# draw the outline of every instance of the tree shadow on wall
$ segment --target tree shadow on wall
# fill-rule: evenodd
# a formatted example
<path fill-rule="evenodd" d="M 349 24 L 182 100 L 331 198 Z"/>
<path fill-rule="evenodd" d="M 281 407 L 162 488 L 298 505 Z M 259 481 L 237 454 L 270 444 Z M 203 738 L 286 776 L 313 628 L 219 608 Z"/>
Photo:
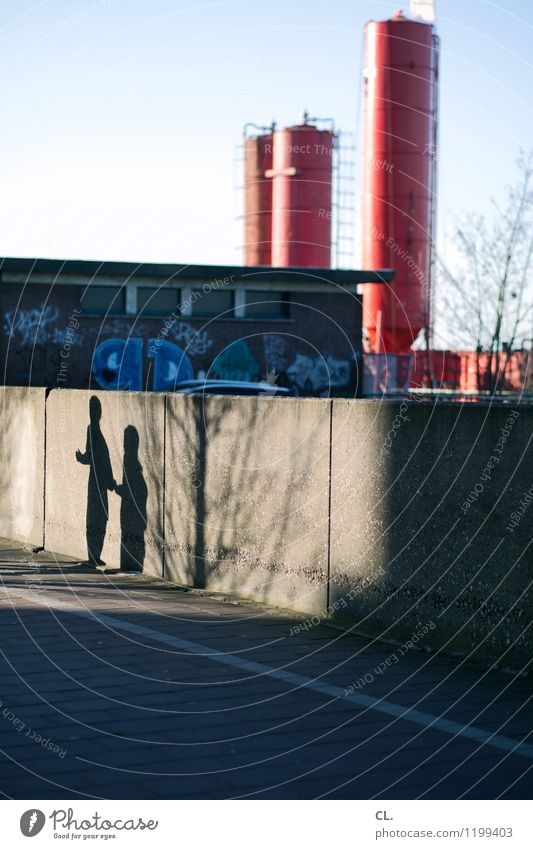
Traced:
<path fill-rule="evenodd" d="M 254 584 L 254 597 L 259 600 L 270 600 L 276 584 L 290 574 L 301 573 L 303 584 L 318 587 L 325 579 L 324 567 L 325 523 L 323 534 L 318 533 L 313 541 L 308 527 L 303 528 L 305 510 L 299 492 L 316 458 L 317 444 L 313 436 L 299 440 L 297 417 L 291 418 L 284 435 L 289 445 L 298 444 L 299 459 L 298 468 L 293 475 L 288 475 L 282 445 L 276 445 L 271 429 L 271 420 L 282 412 L 286 399 L 258 398 L 233 398 L 190 396 L 168 406 L 169 438 L 166 455 L 171 458 L 166 489 L 175 493 L 176 513 L 172 509 L 172 499 L 167 503 L 168 541 L 179 580 L 199 588 L 220 589 L 246 595 L 246 585 Z M 326 491 L 310 495 L 325 503 Z M 318 541 L 323 536 L 324 546 Z"/>
<path fill-rule="evenodd" d="M 170 442 L 167 449 L 167 456 L 172 457 L 167 480 L 170 489 L 172 480 L 176 499 L 167 499 L 167 525 L 177 550 L 180 563 L 180 577 L 184 582 L 201 589 L 207 587 L 206 547 L 208 508 L 206 496 L 206 483 L 208 464 L 208 441 L 218 433 L 226 414 L 231 409 L 231 401 L 227 398 L 220 398 L 216 416 L 207 416 L 202 397 L 192 397 L 179 399 L 183 407 L 177 414 L 173 405 L 169 405 L 168 413 Z"/>
<path fill-rule="evenodd" d="M 90 467 L 87 492 L 86 531 L 88 562 L 93 565 L 98 566 L 105 565 L 101 558 L 109 514 L 108 492 L 115 489 L 116 483 L 113 476 L 108 446 L 101 430 L 100 423 L 102 412 L 101 404 L 97 396 L 91 396 L 89 403 L 89 413 L 90 421 L 87 429 L 86 448 L 84 454 L 77 449 L 75 457 L 78 462 Z"/>

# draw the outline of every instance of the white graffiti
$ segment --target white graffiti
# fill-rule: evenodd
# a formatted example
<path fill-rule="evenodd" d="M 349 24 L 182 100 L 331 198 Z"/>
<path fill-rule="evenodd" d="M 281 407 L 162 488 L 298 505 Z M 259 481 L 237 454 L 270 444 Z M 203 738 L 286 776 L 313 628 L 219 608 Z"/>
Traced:
<path fill-rule="evenodd" d="M 282 336 L 275 334 L 266 334 L 263 338 L 264 343 L 265 361 L 267 371 L 281 372 L 285 370 L 287 363 L 286 350 L 287 352 L 287 340 Z"/>
<path fill-rule="evenodd" d="M 20 336 L 20 341 L 23 345 L 44 343 L 50 339 L 49 325 L 58 319 L 59 311 L 58 306 L 44 304 L 39 307 L 31 309 L 15 309 L 5 313 L 4 329 L 10 338 L 15 335 Z"/>
<path fill-rule="evenodd" d="M 175 316 L 171 315 L 160 332 L 158 338 L 162 340 L 172 337 L 177 344 L 184 349 L 188 356 L 203 355 L 213 344 L 206 330 L 198 330 L 186 322 L 177 322 Z M 109 335 L 119 337 L 129 338 L 132 332 L 132 324 L 120 319 L 111 319 L 106 322 L 101 332 L 102 337 Z M 141 331 L 140 336 L 147 335 Z M 138 330 L 142 327 L 138 324 Z"/>
<path fill-rule="evenodd" d="M 73 347 L 77 346 L 82 348 L 84 344 L 84 340 L 80 333 L 69 333 L 67 328 L 63 330 L 55 327 L 49 337 L 49 341 L 62 346 L 66 341 Z"/>
<path fill-rule="evenodd" d="M 316 391 L 330 387 L 338 387 L 347 385 L 350 380 L 350 361 L 337 359 L 329 355 L 325 357 L 319 356 L 313 358 L 300 354 L 296 354 L 294 362 L 287 369 L 286 374 L 290 381 L 301 389 L 312 390 Z"/>
<path fill-rule="evenodd" d="M 350 381 L 351 369 L 351 365 L 349 360 L 343 360 L 337 359 L 329 355 L 326 360 L 330 383 L 332 386 L 339 387 L 347 385 Z"/>
<path fill-rule="evenodd" d="M 119 337 L 124 336 L 126 339 L 130 337 L 132 330 L 132 322 L 125 321 L 121 319 L 106 319 L 105 324 L 103 324 L 100 330 L 100 336 L 104 337 L 108 335 L 115 337 Z"/>
<path fill-rule="evenodd" d="M 197 330 L 189 324 L 185 322 L 179 322 L 171 328 L 171 332 L 176 340 L 184 349 L 188 356 L 200 355 L 205 353 L 212 345 L 212 340 L 210 339 L 206 330 Z"/>

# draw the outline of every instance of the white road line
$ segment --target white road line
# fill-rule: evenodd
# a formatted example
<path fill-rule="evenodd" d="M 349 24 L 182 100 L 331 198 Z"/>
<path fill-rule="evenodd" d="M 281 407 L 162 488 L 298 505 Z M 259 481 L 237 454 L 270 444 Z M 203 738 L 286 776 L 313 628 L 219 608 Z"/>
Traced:
<path fill-rule="evenodd" d="M 222 653 L 217 649 L 107 615 L 94 612 L 85 608 L 34 592 L 28 593 L 18 589 L 4 586 L 2 590 L 6 595 L 17 597 L 42 605 L 52 610 L 60 610 L 92 620 L 116 630 L 131 633 L 194 654 L 206 657 L 211 661 L 240 670 L 270 677 L 298 688 L 304 688 L 328 697 L 338 699 L 425 727 L 487 745 L 493 748 L 520 755 L 533 760 L 533 746 L 505 736 L 494 734 L 471 725 L 466 725 L 389 701 L 372 697 L 361 693 L 346 693 L 343 688 L 321 682 L 287 670 L 272 668 L 264 664 L 249 660 L 237 655 Z"/>

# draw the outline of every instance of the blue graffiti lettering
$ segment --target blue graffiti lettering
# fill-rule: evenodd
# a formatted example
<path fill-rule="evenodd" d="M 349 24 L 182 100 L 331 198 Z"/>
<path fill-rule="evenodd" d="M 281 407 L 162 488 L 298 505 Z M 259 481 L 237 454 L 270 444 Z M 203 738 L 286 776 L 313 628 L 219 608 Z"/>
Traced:
<path fill-rule="evenodd" d="M 142 355 L 143 343 L 142 339 L 129 338 L 125 340 L 113 338 L 101 342 L 96 348 L 93 355 L 92 370 L 95 379 L 99 385 L 106 389 L 119 389 L 140 390 L 142 386 Z"/>
<path fill-rule="evenodd" d="M 104 389 L 141 390 L 143 377 L 143 339 L 139 338 L 118 339 L 113 337 L 102 342 L 95 349 L 92 366 L 93 375 L 97 383 Z M 193 370 L 189 359 L 183 351 L 176 345 L 167 341 L 151 339 L 148 342 L 148 356 L 154 360 L 153 391 L 162 391 L 173 389 L 176 383 L 193 378 Z"/>
<path fill-rule="evenodd" d="M 148 356 L 154 359 L 153 391 L 163 391 L 173 389 L 176 383 L 193 379 L 193 369 L 190 361 L 186 354 L 176 345 L 164 340 L 150 339 L 148 345 Z"/>

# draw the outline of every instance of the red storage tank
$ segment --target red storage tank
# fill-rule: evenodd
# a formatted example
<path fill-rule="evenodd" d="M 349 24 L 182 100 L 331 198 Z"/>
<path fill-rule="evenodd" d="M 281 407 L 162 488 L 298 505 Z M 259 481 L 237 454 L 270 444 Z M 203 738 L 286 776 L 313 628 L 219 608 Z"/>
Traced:
<path fill-rule="evenodd" d="M 436 128 L 437 44 L 432 25 L 407 19 L 400 12 L 385 22 L 368 22 L 366 26 L 365 89 L 364 108 L 363 244 L 362 263 L 365 268 L 395 268 L 395 280 L 391 287 L 367 285 L 363 287 L 363 323 L 367 333 L 370 350 L 406 354 L 422 328 L 429 326 L 430 292 L 430 273 Z"/>
<path fill-rule="evenodd" d="M 272 180 L 265 173 L 272 168 L 273 156 L 273 136 L 271 131 L 244 138 L 244 214 L 243 233 L 244 243 L 243 260 L 245 265 L 271 265 L 272 217 Z"/>
<path fill-rule="evenodd" d="M 272 264 L 276 266 L 329 267 L 331 263 L 331 229 L 334 135 L 332 131 L 319 128 L 308 122 L 305 114 L 301 125 L 275 131 L 274 136 L 272 179 Z"/>

